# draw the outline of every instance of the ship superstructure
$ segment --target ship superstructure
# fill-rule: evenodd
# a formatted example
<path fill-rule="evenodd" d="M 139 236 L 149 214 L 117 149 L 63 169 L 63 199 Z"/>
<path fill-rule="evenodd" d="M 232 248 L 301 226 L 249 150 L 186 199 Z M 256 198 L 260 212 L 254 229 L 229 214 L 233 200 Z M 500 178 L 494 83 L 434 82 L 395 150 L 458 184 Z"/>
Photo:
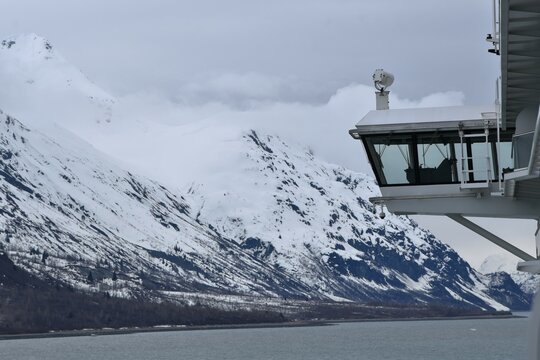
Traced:
<path fill-rule="evenodd" d="M 493 46 L 488 50 L 501 58 L 501 75 L 497 80 L 495 104 L 486 106 L 470 106 L 410 109 L 389 109 L 387 88 L 393 83 L 393 76 L 378 68 L 374 75 L 377 109 L 368 113 L 350 132 L 352 138 L 361 140 L 380 188 L 382 196 L 370 199 L 384 213 L 384 207 L 396 214 L 418 214 L 447 216 L 524 260 L 517 265 L 519 270 L 540 274 L 540 230 L 530 236 L 536 240 L 536 254 L 529 254 L 471 221 L 466 216 L 479 217 L 528 219 L 535 220 L 540 228 L 540 0 L 494 0 L 493 5 L 493 28 L 487 39 Z M 531 359 L 540 359 L 539 343 L 540 307 L 538 298 L 532 324 Z"/>

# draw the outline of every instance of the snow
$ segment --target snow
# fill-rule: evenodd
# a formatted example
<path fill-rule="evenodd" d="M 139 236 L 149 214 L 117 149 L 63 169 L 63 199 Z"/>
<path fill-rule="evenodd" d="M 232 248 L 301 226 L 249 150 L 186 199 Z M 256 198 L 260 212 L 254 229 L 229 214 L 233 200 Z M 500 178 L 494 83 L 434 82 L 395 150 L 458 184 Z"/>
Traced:
<path fill-rule="evenodd" d="M 483 262 L 480 267 L 479 271 L 485 274 L 499 272 L 506 272 L 510 274 L 517 271 L 517 263 L 521 261 L 518 257 L 508 253 L 509 254 L 496 254 L 488 256 Z"/>
<path fill-rule="evenodd" d="M 69 63 L 47 40 L 35 34 L 26 34 L 8 38 L 0 42 L 0 78 L 2 82 L 0 89 L 0 108 L 8 109 L 12 116 L 25 119 L 27 123 L 35 125 L 55 122 L 73 131 L 73 129 L 82 130 L 88 126 L 94 126 L 96 122 L 109 122 L 112 116 L 112 107 L 115 101 L 111 96 L 91 82 L 74 66 Z"/>
<path fill-rule="evenodd" d="M 496 113 L 496 106 L 451 106 L 449 107 L 437 107 L 413 109 L 393 109 L 381 111 L 370 111 L 358 124 L 358 126 L 393 125 L 414 123 L 421 124 L 451 122 L 474 120 L 483 120 L 482 114 Z"/>
<path fill-rule="evenodd" d="M 526 294 L 534 294 L 538 289 L 540 281 L 540 276 L 517 271 L 517 263 L 523 261 L 510 253 L 506 254 L 494 254 L 487 257 L 480 266 L 480 272 L 484 274 L 488 274 L 500 272 L 507 272 Z"/>

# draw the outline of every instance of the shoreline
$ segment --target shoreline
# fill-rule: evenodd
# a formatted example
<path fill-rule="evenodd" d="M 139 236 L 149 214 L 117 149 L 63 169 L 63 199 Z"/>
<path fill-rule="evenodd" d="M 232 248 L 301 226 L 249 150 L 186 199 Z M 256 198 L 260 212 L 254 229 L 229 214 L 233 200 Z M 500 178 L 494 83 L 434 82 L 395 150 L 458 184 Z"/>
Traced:
<path fill-rule="evenodd" d="M 508 315 L 481 315 L 467 316 L 445 317 L 403 318 L 350 319 L 337 319 L 305 320 L 277 323 L 234 324 L 222 325 L 198 325 L 194 326 L 178 325 L 161 325 L 150 327 L 116 328 L 91 329 L 71 330 L 62 330 L 43 333 L 1 334 L 0 335 L 0 341 L 11 340 L 39 339 L 48 338 L 74 337 L 93 336 L 123 335 L 141 333 L 183 331 L 220 330 L 253 329 L 324 326 L 334 326 L 341 323 L 385 322 L 424 321 L 475 320 L 527 318 L 526 316 L 510 314 Z"/>

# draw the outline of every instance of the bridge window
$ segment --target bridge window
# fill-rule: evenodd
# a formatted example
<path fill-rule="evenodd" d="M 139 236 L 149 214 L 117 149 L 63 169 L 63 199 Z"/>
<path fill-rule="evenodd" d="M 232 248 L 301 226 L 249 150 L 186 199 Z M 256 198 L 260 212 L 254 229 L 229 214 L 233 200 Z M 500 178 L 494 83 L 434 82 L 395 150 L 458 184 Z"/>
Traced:
<path fill-rule="evenodd" d="M 436 134 L 418 134 L 417 139 L 418 166 L 419 180 L 419 184 L 436 184 L 453 183 L 461 181 L 462 174 L 458 165 L 458 161 L 461 157 L 460 137 L 434 133 Z"/>
<path fill-rule="evenodd" d="M 370 137 L 367 140 L 368 144 L 370 161 L 376 172 L 379 183 L 383 185 L 392 184 L 412 184 L 416 183 L 416 176 L 414 156 L 413 139 L 412 135 L 386 135 Z"/>
<path fill-rule="evenodd" d="M 496 134 L 490 135 L 486 144 L 486 137 L 473 135 L 465 137 L 462 144 L 457 130 L 453 132 L 442 132 L 407 134 L 391 134 L 363 136 L 369 159 L 379 184 L 383 186 L 408 185 L 449 184 L 465 182 L 484 182 L 497 180 L 500 166 L 503 173 L 512 172 L 513 168 L 511 133 L 507 132 L 501 134 L 500 155 L 498 150 Z"/>

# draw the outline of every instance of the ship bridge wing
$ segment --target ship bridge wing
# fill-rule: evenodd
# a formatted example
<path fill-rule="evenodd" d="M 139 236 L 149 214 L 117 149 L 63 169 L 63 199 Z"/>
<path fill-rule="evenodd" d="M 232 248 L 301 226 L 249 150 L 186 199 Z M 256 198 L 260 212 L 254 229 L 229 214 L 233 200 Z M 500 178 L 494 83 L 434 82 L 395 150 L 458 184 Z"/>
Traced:
<path fill-rule="evenodd" d="M 372 201 L 387 206 L 390 211 L 402 214 L 418 214 L 499 217 L 539 219 L 540 207 L 540 0 L 494 0 L 494 33 L 487 36 L 494 46 L 490 51 L 501 55 L 501 79 L 497 106 L 481 107 L 449 107 L 414 109 L 378 109 L 367 114 L 350 132 L 351 137 L 362 141 L 382 194 Z"/>
<path fill-rule="evenodd" d="M 494 45 L 490 52 L 501 55 L 501 81 L 497 81 L 499 91 L 495 107 L 447 107 L 416 109 L 388 109 L 387 92 L 377 88 L 377 110 L 368 113 L 349 133 L 354 139 L 361 140 L 382 194 L 369 199 L 384 219 L 384 208 L 394 213 L 404 215 L 444 215 L 524 260 L 519 266 L 521 270 L 540 274 L 540 0 L 493 0 L 493 32 L 486 39 Z M 536 220 L 538 225 L 535 239 L 537 251 L 534 257 L 469 220 L 466 216 L 479 217 L 528 219 Z"/>

